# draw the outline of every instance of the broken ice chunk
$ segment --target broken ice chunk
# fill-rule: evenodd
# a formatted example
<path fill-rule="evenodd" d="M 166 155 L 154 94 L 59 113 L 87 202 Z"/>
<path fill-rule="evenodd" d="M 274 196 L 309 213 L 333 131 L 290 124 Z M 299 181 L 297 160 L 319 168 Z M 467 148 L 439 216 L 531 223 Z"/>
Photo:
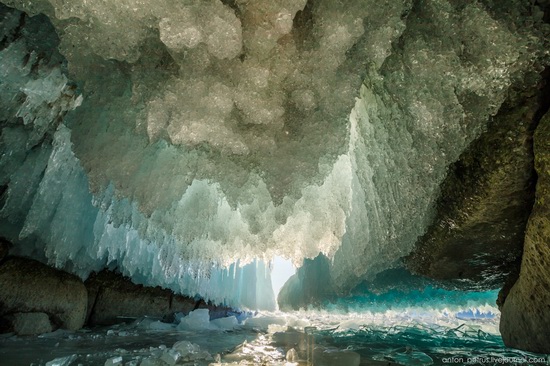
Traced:
<path fill-rule="evenodd" d="M 209 310 L 207 309 L 198 309 L 189 313 L 189 315 L 181 319 L 180 323 L 177 328 L 179 330 L 200 330 L 209 329 L 210 325 Z"/>
<path fill-rule="evenodd" d="M 176 342 L 173 346 L 172 349 L 178 352 L 181 356 L 182 357 L 186 357 L 190 354 L 197 353 L 200 351 L 200 347 L 197 345 L 187 341 L 183 340 L 183 341 Z"/>
<path fill-rule="evenodd" d="M 160 359 L 166 363 L 166 364 L 171 365 L 171 366 L 176 364 L 182 356 L 177 350 L 173 349 L 169 349 L 164 352 L 163 353 Z"/>
<path fill-rule="evenodd" d="M 117 356 L 107 359 L 104 365 L 105 366 L 111 366 L 122 365 L 123 358 L 120 356 Z"/>
<path fill-rule="evenodd" d="M 211 321 L 211 325 L 213 325 L 221 329 L 232 329 L 238 326 L 238 321 L 236 317 L 234 316 L 229 316 L 231 317 L 227 317 L 216 319 Z"/>
<path fill-rule="evenodd" d="M 46 363 L 46 366 L 68 366 L 72 364 L 79 357 L 75 354 L 69 356 L 57 358 L 53 360 Z"/>

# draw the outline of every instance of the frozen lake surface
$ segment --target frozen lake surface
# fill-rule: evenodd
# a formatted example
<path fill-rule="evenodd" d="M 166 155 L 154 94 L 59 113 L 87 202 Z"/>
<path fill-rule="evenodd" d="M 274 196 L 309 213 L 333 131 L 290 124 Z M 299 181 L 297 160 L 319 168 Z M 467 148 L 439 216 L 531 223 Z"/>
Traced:
<path fill-rule="evenodd" d="M 343 365 L 429 365 L 458 364 L 497 365 L 501 364 L 550 365 L 548 355 L 538 355 L 504 347 L 498 332 L 499 314 L 490 307 L 457 311 L 411 308 L 404 310 L 388 310 L 384 312 L 338 312 L 324 310 L 283 313 L 266 313 L 208 321 L 206 311 L 196 312 L 189 317 L 179 318 L 173 323 L 165 323 L 149 318 L 134 320 L 121 325 L 70 332 L 61 331 L 32 337 L 3 336 L 0 340 L 0 364 L 5 365 L 45 365 L 49 366 L 88 365 L 141 365 L 145 366 L 186 365 Z"/>

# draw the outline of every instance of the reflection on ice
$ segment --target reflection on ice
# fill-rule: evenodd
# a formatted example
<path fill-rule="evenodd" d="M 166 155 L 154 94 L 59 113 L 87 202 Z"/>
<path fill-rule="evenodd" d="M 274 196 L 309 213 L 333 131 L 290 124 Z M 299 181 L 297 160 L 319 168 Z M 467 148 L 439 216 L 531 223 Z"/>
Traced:
<path fill-rule="evenodd" d="M 480 319 L 489 318 L 493 318 L 497 316 L 495 313 L 491 312 L 482 312 L 478 309 L 475 311 L 471 309 L 467 309 L 469 310 L 458 312 L 457 311 L 456 317 L 460 319 L 469 319 L 476 318 Z"/>
<path fill-rule="evenodd" d="M 74 332 L 55 332 L 36 337 L 4 337 L 0 339 L 0 360 L 10 365 L 84 366 L 88 365 L 155 366 L 189 365 L 210 366 L 235 365 L 298 366 L 347 365 L 438 365 L 449 359 L 465 359 L 475 357 L 480 360 L 493 358 L 512 357 L 526 360 L 530 357 L 539 357 L 539 364 L 548 364 L 548 360 L 541 356 L 504 348 L 498 332 L 499 317 L 495 308 L 488 306 L 470 309 L 417 309 L 411 308 L 381 312 L 338 312 L 322 310 L 281 313 L 244 314 L 210 321 L 208 311 L 200 308 L 187 316 L 177 315 L 172 323 L 164 323 L 156 319 L 144 318 L 127 324 Z"/>

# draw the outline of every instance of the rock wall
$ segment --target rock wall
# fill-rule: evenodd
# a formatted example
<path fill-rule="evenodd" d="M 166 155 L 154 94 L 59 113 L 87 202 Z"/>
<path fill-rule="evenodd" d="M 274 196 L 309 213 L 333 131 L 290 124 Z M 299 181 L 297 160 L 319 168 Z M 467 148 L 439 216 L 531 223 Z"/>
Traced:
<path fill-rule="evenodd" d="M 84 325 L 87 305 L 87 290 L 79 278 L 75 276 L 52 268 L 33 260 L 18 258 L 8 258 L 0 267 L 0 316 L 2 320 L 4 331 L 12 330 L 20 334 L 29 334 L 45 332 L 59 327 L 75 331 Z M 36 322 L 35 326 L 31 325 Z"/>
<path fill-rule="evenodd" d="M 174 294 L 172 291 L 158 287 L 147 287 L 133 283 L 127 278 L 114 272 L 104 271 L 93 275 L 84 283 L 76 276 L 53 268 L 34 260 L 16 257 L 8 257 L 0 265 L 0 333 L 13 332 L 19 335 L 30 335 L 50 332 L 57 329 L 78 330 L 84 326 L 109 325 L 146 316 L 158 318 L 168 322 L 172 322 L 174 313 L 180 312 L 186 314 L 198 308 L 208 309 L 212 319 L 228 316 L 229 308 L 222 306 L 216 306 L 201 300 Z"/>
<path fill-rule="evenodd" d="M 534 83 L 541 80 L 540 75 L 532 74 L 525 80 L 521 89 L 512 90 L 509 98 L 496 116 L 490 119 L 487 130 L 462 154 L 457 162 L 450 166 L 448 175 L 442 185 L 434 221 L 426 233 L 417 243 L 414 251 L 406 260 L 407 267 L 415 272 L 465 290 L 475 290 L 494 289 L 502 286 L 508 276 L 519 268 L 525 228 L 534 199 L 534 186 L 536 178 L 533 166 L 533 132 L 538 121 L 536 116 L 540 106 L 540 91 Z"/>
<path fill-rule="evenodd" d="M 487 131 L 465 151 L 457 162 L 450 167 L 449 173 L 441 188 L 441 195 L 438 201 L 436 218 L 425 235 L 419 240 L 413 253 L 405 259 L 406 266 L 413 271 L 451 287 L 468 290 L 492 289 L 502 287 L 497 302 L 502 312 L 501 331 L 506 346 L 543 353 L 550 352 L 550 334 L 548 330 L 550 323 L 550 202 L 548 198 L 550 193 L 550 118 L 547 114 L 542 118 L 550 103 L 549 94 L 548 69 L 531 81 L 539 81 L 530 88 L 515 89 L 499 112 L 489 123 Z"/>
<path fill-rule="evenodd" d="M 4 259 L 7 255 L 9 251 L 9 242 L 5 240 L 2 238 L 0 238 L 0 261 Z"/>
<path fill-rule="evenodd" d="M 170 321 L 174 313 L 179 312 L 186 314 L 197 308 L 210 308 L 218 317 L 224 316 L 224 312 L 219 313 L 219 309 L 202 301 L 179 295 L 175 295 L 172 291 L 158 287 L 146 287 L 132 283 L 130 279 L 109 271 L 103 271 L 97 274 L 93 274 L 85 283 L 89 293 L 87 323 L 89 325 L 107 325 L 117 323 L 129 318 L 138 318 L 146 315 Z M 225 313 L 229 310 L 225 307 Z"/>
<path fill-rule="evenodd" d="M 518 279 L 503 302 L 500 329 L 504 341 L 507 346 L 537 352 L 546 353 L 550 352 L 550 114 L 547 113 L 538 126 L 534 136 L 535 165 L 538 176 L 536 191 L 536 201 L 530 216 L 527 227 L 520 274 Z"/>

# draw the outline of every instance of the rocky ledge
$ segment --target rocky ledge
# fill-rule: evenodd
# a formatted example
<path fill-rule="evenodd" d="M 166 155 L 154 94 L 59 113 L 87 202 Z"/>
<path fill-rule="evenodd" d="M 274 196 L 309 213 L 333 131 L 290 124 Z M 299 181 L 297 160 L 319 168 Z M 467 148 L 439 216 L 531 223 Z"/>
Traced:
<path fill-rule="evenodd" d="M 230 309 L 226 307 L 213 305 L 202 300 L 175 294 L 169 290 L 158 287 L 148 287 L 132 283 L 129 279 L 115 272 L 105 271 L 92 275 L 84 283 L 76 276 L 53 268 L 34 260 L 16 257 L 7 257 L 0 265 L 0 333 L 12 332 L 21 335 L 30 335 L 50 332 L 57 329 L 77 330 L 85 326 L 108 325 L 146 316 L 171 321 L 174 314 L 180 312 L 184 314 L 199 308 L 208 308 L 212 319 L 227 316 Z"/>
<path fill-rule="evenodd" d="M 59 328 L 71 330 L 76 330 L 84 326 L 87 304 L 87 291 L 81 280 L 76 276 L 54 269 L 36 261 L 22 258 L 8 258 L 0 267 L 0 313 L 1 331 L 6 332 L 13 331 L 18 334 L 33 334 L 47 332 Z"/>

